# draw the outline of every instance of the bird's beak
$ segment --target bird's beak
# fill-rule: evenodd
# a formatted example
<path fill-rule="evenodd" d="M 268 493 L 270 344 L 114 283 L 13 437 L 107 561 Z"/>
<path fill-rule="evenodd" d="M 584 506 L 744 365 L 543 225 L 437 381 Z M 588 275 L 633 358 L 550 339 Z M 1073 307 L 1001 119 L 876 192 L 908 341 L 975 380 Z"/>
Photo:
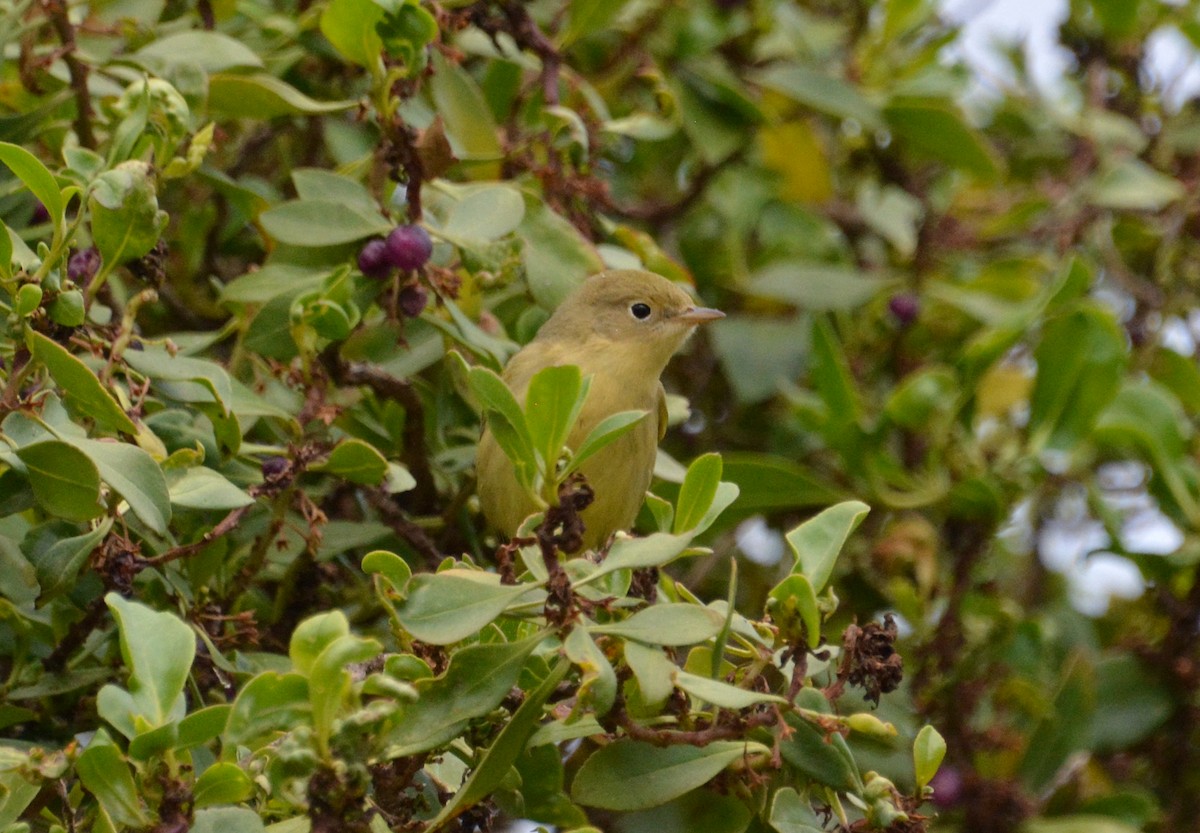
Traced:
<path fill-rule="evenodd" d="M 689 307 L 677 316 L 677 320 L 691 324 L 700 324 L 720 319 L 725 317 L 725 313 L 717 309 L 700 307 Z"/>

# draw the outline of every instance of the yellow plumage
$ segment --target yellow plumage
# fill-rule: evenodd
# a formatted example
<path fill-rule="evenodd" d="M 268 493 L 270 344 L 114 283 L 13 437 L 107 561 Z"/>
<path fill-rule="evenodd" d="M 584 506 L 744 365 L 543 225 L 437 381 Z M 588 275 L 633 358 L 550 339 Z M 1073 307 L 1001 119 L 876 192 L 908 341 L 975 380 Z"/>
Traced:
<path fill-rule="evenodd" d="M 510 361 L 502 375 L 518 401 L 523 403 L 532 376 L 547 366 L 576 365 L 591 381 L 588 397 L 566 444 L 574 450 L 600 420 L 620 411 L 646 410 L 648 417 L 585 463 L 581 469 L 595 493 L 595 502 L 581 514 L 585 524 L 584 547 L 598 547 L 616 530 L 629 528 L 635 518 L 651 480 L 658 441 L 666 427 L 665 396 L 659 378 L 669 360 L 699 323 L 723 317 L 718 311 L 696 307 L 685 290 L 661 276 L 638 270 L 611 270 L 591 277 L 560 305 L 535 338 Z M 485 425 L 477 456 L 478 490 L 486 517 L 498 529 L 511 537 L 524 519 L 538 509 L 518 485 L 511 464 Z"/>

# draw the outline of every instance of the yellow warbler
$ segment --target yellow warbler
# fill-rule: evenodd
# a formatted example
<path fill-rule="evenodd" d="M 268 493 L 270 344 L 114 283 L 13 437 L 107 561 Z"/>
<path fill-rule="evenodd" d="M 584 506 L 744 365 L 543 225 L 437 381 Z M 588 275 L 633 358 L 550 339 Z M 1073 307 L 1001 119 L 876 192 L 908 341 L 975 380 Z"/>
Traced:
<path fill-rule="evenodd" d="M 634 521 L 651 479 L 657 445 L 666 427 L 665 394 L 659 378 L 669 360 L 699 324 L 724 317 L 721 311 L 696 306 L 685 290 L 660 275 L 638 270 L 609 270 L 589 278 L 562 303 L 530 343 L 512 358 L 502 375 L 519 402 L 523 402 L 532 376 L 548 366 L 576 365 L 591 381 L 587 398 L 566 445 L 574 450 L 600 421 L 620 411 L 646 410 L 647 417 L 580 467 L 595 493 L 595 501 L 583 513 L 585 547 L 598 547 L 614 531 L 628 528 Z M 510 536 L 537 507 L 518 485 L 510 462 L 485 425 L 477 456 L 478 490 L 486 517 L 495 527 Z"/>

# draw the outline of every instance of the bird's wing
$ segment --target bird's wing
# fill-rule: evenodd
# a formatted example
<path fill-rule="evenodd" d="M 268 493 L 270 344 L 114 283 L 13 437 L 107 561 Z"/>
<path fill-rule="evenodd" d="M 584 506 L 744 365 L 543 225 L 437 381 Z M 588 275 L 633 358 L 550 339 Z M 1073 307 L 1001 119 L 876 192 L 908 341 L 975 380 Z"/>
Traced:
<path fill-rule="evenodd" d="M 668 425 L 668 411 L 665 390 L 660 382 L 658 386 L 657 397 L 658 439 L 661 441 L 665 435 Z"/>

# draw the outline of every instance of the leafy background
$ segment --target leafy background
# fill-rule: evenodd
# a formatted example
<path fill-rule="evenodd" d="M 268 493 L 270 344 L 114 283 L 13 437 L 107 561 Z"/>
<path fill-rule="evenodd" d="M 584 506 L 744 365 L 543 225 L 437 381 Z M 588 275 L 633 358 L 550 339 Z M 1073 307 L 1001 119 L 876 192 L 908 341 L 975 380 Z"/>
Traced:
<path fill-rule="evenodd" d="M 1198 113 L 1193 101 L 1170 107 L 1145 59 L 1148 40 L 1165 26 L 1200 44 L 1196 2 L 1074 0 L 1057 36 L 1073 62 L 1054 99 L 1039 92 L 1013 53 L 1010 84 L 983 101 L 970 71 L 946 55 L 959 30 L 925 0 L 824 2 L 303 2 L 123 0 L 74 4 L 2 3 L 0 94 L 0 280 L 5 308 L 0 473 L 0 826 L 83 829 L 441 824 L 489 826 L 523 815 L 567 829 L 593 821 L 608 829 L 820 829 L 1106 831 L 1194 829 L 1200 811 L 1196 420 L 1200 413 L 1195 327 Z M 620 608 L 549 643 L 536 641 L 554 617 L 473 568 L 500 563 L 476 513 L 471 470 L 481 402 L 464 366 L 497 369 L 579 279 L 605 266 L 639 265 L 694 284 L 705 301 L 730 313 L 668 370 L 674 418 L 642 531 L 694 535 L 679 549 L 638 549 L 638 565 L 663 566 L 660 604 L 694 650 L 647 651 Z M 830 691 L 843 677 L 812 654 L 780 763 L 757 719 L 787 687 L 784 648 L 825 636 L 836 657 L 847 633 L 889 611 L 900 616 L 904 682 L 876 712 L 898 733 L 864 722 L 862 692 Z M 618 689 L 644 698 L 653 681 L 742 725 L 735 737 L 761 745 L 753 766 L 741 741 L 631 749 L 633 729 L 578 721 L 609 715 Z M 429 265 L 379 282 L 356 268 L 362 242 L 420 220 L 436 242 Z M 717 661 L 733 633 L 771 654 L 766 663 Z M 545 703 L 576 703 L 551 734 L 528 743 Z M 725 482 L 739 495 L 707 528 L 672 523 L 704 516 Z M 919 804 L 937 759 L 926 723 L 946 738 L 932 803 Z M 624 737 L 560 759 L 570 737 Z M 837 503 L 811 527 L 834 546 L 814 549 L 797 523 Z M 634 787 L 670 772 L 660 807 Z M 533 558 L 523 561 L 533 590 L 552 586 Z M 683 464 L 714 448 L 687 487 Z M 576 590 L 605 578 L 577 564 Z M 442 631 L 466 603 L 484 612 Z M 493 680 L 475 700 L 462 681 Z M 412 612 L 444 616 L 422 632 Z M 605 585 L 627 601 L 637 587 Z"/>

